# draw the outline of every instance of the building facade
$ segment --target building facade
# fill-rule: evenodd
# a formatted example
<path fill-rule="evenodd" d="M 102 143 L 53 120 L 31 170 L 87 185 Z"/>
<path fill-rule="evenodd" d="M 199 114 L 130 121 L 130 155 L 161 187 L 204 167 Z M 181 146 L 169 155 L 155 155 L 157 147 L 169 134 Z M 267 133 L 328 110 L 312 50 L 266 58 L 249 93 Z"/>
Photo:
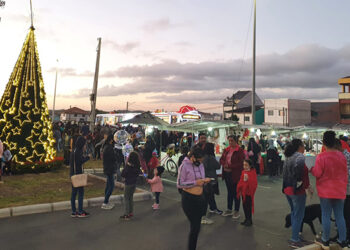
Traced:
<path fill-rule="evenodd" d="M 339 101 L 340 123 L 345 124 L 350 124 L 350 76 L 348 76 L 338 80 L 338 84 L 341 86 L 342 86 L 342 93 L 341 91 L 338 95 Z"/>
<path fill-rule="evenodd" d="M 63 122 L 72 122 L 76 123 L 81 122 L 90 122 L 90 112 L 82 110 L 82 109 L 75 107 L 73 107 L 69 109 L 63 111 L 60 116 L 60 120 Z"/>
<path fill-rule="evenodd" d="M 296 126 L 300 126 L 307 125 L 311 123 L 311 102 L 307 100 L 287 99 L 265 99 L 264 104 L 265 111 L 264 117 L 265 115 L 265 124 L 273 125 L 288 126 L 292 127 Z"/>
<path fill-rule="evenodd" d="M 232 97 L 228 97 L 224 100 L 223 109 L 223 120 L 231 120 L 233 116 L 239 119 L 238 120 L 239 124 L 250 125 L 252 124 L 252 109 L 251 105 L 252 95 L 252 91 L 237 91 Z M 262 124 L 264 119 L 263 114 L 261 110 L 263 106 L 263 103 L 259 97 L 255 93 L 256 107 L 255 105 L 256 113 L 256 124 Z"/>

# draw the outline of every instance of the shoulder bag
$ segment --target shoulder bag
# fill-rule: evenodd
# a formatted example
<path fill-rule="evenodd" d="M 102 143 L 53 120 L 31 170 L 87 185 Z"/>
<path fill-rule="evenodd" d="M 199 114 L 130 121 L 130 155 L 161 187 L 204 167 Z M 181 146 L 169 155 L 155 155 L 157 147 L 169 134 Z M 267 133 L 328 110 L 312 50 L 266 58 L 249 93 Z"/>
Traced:
<path fill-rule="evenodd" d="M 82 187 L 87 186 L 88 175 L 83 173 L 84 174 L 75 174 L 76 172 L 75 156 L 75 152 L 74 150 L 74 155 L 73 159 L 74 165 L 74 175 L 71 176 L 71 178 L 72 186 L 76 188 L 78 187 Z"/>

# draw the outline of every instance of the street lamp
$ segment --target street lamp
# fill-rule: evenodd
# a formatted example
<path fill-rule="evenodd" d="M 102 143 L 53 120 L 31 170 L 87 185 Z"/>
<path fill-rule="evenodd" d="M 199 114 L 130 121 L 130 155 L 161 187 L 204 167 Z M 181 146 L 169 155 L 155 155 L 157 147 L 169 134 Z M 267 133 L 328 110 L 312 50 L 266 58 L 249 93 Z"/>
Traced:
<path fill-rule="evenodd" d="M 253 39 L 253 73 L 252 92 L 252 114 L 252 125 L 254 125 L 256 124 L 255 111 L 255 102 L 256 104 L 255 95 L 255 83 L 256 65 L 256 0 L 254 0 L 254 20 Z"/>

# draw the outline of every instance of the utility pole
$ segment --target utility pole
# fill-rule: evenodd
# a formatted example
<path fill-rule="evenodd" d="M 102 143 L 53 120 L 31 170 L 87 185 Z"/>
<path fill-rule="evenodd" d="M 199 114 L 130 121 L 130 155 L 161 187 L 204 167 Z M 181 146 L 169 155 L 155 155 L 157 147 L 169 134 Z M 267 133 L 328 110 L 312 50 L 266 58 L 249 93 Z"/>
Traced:
<path fill-rule="evenodd" d="M 252 103 L 251 108 L 252 112 L 252 125 L 255 125 L 256 122 L 255 115 L 256 112 L 255 107 L 256 102 L 255 97 L 255 84 L 256 66 L 256 0 L 254 0 L 254 20 L 253 39 L 253 74 L 252 93 Z"/>
<path fill-rule="evenodd" d="M 54 95 L 53 103 L 52 116 L 52 122 L 54 122 L 55 108 L 56 91 L 57 85 L 57 77 L 58 71 L 58 67 L 56 64 L 56 73 L 55 80 Z M 56 60 L 57 62 L 58 65 L 58 59 Z"/>
<path fill-rule="evenodd" d="M 95 71 L 93 87 L 93 91 L 91 95 L 90 94 L 91 107 L 90 126 L 90 131 L 94 131 L 96 116 L 96 106 L 97 90 L 98 84 L 99 66 L 100 60 L 101 42 L 101 38 L 96 39 L 98 40 L 97 54 Z"/>
<path fill-rule="evenodd" d="M 126 111 L 128 111 L 129 102 L 127 102 L 126 105 Z"/>

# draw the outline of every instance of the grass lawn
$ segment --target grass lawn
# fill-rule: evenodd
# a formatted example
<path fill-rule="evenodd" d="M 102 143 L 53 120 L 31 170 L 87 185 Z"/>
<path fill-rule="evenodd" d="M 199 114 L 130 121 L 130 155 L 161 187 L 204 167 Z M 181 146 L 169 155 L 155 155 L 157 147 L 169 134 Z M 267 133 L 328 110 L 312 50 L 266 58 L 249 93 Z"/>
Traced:
<path fill-rule="evenodd" d="M 70 200 L 71 190 L 71 182 L 69 176 L 69 170 L 65 168 L 56 171 L 38 174 L 30 174 L 11 176 L 3 176 L 4 183 L 0 185 L 0 208 L 28 205 L 33 204 L 57 202 Z M 84 199 L 104 196 L 105 182 L 93 178 L 89 178 L 90 185 L 85 188 Z M 122 190 L 115 189 L 113 195 L 122 193 Z"/>
<path fill-rule="evenodd" d="M 83 164 L 84 169 L 103 169 L 103 164 L 102 160 L 91 160 L 91 159 L 85 163 L 84 162 L 84 166 Z"/>

